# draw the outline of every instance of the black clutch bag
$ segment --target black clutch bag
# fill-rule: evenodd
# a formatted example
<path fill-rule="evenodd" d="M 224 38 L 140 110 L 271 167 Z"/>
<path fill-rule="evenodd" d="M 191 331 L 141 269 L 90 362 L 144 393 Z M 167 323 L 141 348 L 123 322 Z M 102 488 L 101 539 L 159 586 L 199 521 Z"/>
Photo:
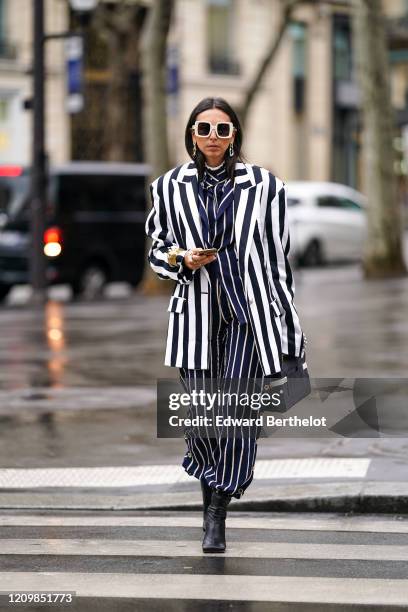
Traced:
<path fill-rule="evenodd" d="M 283 356 L 282 371 L 279 375 L 268 376 L 264 377 L 264 382 L 263 391 L 279 393 L 280 399 L 279 405 L 274 404 L 273 411 L 284 413 L 297 403 L 306 397 L 311 393 L 311 384 L 306 359 L 305 347 L 307 342 L 306 336 L 303 333 L 301 344 L 300 357 L 295 357 Z"/>
<path fill-rule="evenodd" d="M 277 409 L 278 412 L 285 412 L 297 403 L 306 397 L 311 393 L 311 384 L 306 361 L 306 356 L 303 350 L 300 357 L 286 358 L 283 360 L 282 375 L 287 377 L 287 382 L 283 385 L 280 405 Z"/>

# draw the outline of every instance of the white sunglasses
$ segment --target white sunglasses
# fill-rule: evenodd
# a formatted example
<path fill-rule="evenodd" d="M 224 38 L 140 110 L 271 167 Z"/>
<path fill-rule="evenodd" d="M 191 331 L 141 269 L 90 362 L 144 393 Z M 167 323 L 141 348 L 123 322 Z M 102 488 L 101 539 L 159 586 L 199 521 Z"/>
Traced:
<path fill-rule="evenodd" d="M 217 122 L 215 125 L 207 121 L 196 121 L 192 127 L 192 129 L 197 137 L 209 137 L 214 128 L 218 138 L 231 138 L 232 134 L 237 129 L 234 127 L 232 122 Z"/>

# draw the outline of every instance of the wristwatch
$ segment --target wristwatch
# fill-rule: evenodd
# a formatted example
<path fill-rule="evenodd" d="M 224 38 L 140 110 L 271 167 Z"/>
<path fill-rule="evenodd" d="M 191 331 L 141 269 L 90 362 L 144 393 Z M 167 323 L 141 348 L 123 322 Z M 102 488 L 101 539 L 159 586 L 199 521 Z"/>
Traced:
<path fill-rule="evenodd" d="M 176 245 L 171 246 L 173 247 L 169 247 L 167 255 L 167 259 L 168 263 L 170 266 L 175 267 L 178 265 L 176 259 L 177 255 L 181 253 L 185 253 L 186 251 L 187 250 L 181 248 Z"/>

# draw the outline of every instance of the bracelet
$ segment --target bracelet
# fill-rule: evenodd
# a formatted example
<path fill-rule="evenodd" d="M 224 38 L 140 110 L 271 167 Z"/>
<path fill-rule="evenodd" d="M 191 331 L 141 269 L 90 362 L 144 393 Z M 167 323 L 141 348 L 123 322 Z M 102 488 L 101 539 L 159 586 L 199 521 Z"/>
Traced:
<path fill-rule="evenodd" d="M 176 245 L 172 245 L 174 246 L 168 248 L 167 257 L 168 264 L 173 267 L 177 265 L 176 258 L 178 254 L 183 252 L 186 250 L 181 248 Z"/>

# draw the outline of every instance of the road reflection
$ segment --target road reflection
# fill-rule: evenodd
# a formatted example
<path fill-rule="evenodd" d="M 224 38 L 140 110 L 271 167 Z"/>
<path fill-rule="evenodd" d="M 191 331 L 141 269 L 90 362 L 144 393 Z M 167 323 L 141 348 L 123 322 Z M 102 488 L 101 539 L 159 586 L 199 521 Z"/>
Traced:
<path fill-rule="evenodd" d="M 64 371 L 66 366 L 67 360 L 65 351 L 66 345 L 66 340 L 64 314 L 63 306 L 60 302 L 54 301 L 47 301 L 44 312 L 45 316 L 44 320 L 46 341 L 49 351 L 49 356 L 46 363 L 49 375 L 49 387 L 59 388 L 63 386 Z"/>

